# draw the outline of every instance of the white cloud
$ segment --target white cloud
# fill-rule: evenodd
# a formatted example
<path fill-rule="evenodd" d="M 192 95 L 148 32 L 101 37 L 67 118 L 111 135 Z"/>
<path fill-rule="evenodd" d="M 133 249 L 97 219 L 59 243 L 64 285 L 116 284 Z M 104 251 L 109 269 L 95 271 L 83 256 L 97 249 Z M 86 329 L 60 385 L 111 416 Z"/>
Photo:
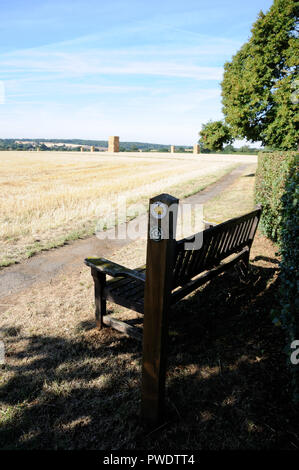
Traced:
<path fill-rule="evenodd" d="M 104 58 L 93 53 L 78 54 L 72 53 L 53 53 L 39 52 L 35 51 L 32 53 L 27 52 L 20 55 L 2 59 L 2 73 L 10 74 L 15 73 L 19 74 L 30 73 L 34 74 L 41 73 L 53 75 L 56 74 L 66 77 L 74 77 L 90 75 L 147 75 L 166 76 L 182 78 L 190 78 L 198 80 L 220 80 L 223 72 L 223 67 L 210 67 L 195 65 L 190 61 L 175 62 L 172 60 L 131 60 L 128 58 L 121 57 L 117 60 L 108 57 Z"/>

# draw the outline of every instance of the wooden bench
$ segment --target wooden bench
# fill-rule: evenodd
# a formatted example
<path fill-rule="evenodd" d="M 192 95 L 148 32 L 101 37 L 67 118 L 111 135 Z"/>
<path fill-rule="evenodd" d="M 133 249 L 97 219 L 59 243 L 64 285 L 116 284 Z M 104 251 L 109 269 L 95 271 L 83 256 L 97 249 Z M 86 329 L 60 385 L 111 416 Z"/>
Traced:
<path fill-rule="evenodd" d="M 96 320 L 98 328 L 109 326 L 132 337 L 143 342 L 142 375 L 142 415 L 145 420 L 154 424 L 163 416 L 166 367 L 166 352 L 168 332 L 168 317 L 171 306 L 203 284 L 237 264 L 245 276 L 248 270 L 250 251 L 262 210 L 258 205 L 254 211 L 219 224 L 206 223 L 206 229 L 202 232 L 203 242 L 201 247 L 190 248 L 190 244 L 199 234 L 177 241 L 175 237 L 177 218 L 178 200 L 169 194 L 162 194 L 149 200 L 149 216 L 146 265 L 132 270 L 103 258 L 86 258 L 85 262 L 91 269 L 95 288 Z M 140 320 L 141 314 L 135 321 L 119 321 L 106 314 L 106 300 L 143 314 L 143 330 L 135 326 Z M 112 276 L 111 280 L 106 279 L 107 275 Z"/>

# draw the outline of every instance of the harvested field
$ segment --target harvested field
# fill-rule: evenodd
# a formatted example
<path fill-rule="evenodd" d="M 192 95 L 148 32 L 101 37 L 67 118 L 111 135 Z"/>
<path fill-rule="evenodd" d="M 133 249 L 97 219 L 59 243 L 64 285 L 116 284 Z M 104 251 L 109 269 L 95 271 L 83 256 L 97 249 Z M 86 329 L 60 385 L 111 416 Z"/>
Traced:
<path fill-rule="evenodd" d="M 146 210 L 149 197 L 164 192 L 170 192 L 177 196 L 181 197 L 197 192 L 215 181 L 233 168 L 238 160 L 228 158 L 196 158 L 192 156 L 134 156 L 126 155 L 114 156 L 103 153 L 49 152 L 0 152 L 0 265 L 5 266 L 29 257 L 41 250 L 61 245 L 67 241 L 94 234 L 96 223 L 104 219 L 106 228 L 115 224 L 115 220 L 110 216 L 112 209 L 116 207 L 119 196 L 125 198 L 128 204 L 139 204 L 139 211 Z M 121 213 L 118 217 L 126 217 Z"/>

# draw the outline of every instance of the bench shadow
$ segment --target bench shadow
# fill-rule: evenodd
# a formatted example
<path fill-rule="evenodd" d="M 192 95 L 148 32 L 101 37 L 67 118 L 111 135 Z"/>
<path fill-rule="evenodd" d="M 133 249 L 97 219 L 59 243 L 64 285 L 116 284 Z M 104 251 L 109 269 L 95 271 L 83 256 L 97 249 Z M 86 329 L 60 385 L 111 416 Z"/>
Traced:
<path fill-rule="evenodd" d="M 268 256 L 259 255 L 257 256 L 255 256 L 252 260 L 253 262 L 258 261 L 265 261 L 276 265 L 279 266 L 279 260 L 274 258 L 266 257 Z"/>
<path fill-rule="evenodd" d="M 215 449 L 242 449 L 292 448 L 299 445 L 295 425 L 297 417 L 291 406 L 282 350 L 284 345 L 282 332 L 271 324 L 268 311 L 274 306 L 277 283 L 274 268 L 253 267 L 246 283 L 240 283 L 237 273 L 226 273 L 202 287 L 186 299 L 177 304 L 170 317 L 166 410 L 165 421 L 161 428 L 149 431 L 140 421 L 141 344 L 108 328 L 99 332 L 94 329 L 94 321 L 79 322 L 72 338 L 38 335 L 22 338 L 20 332 L 7 338 L 12 343 L 20 344 L 11 355 L 6 366 L 8 377 L 0 390 L 0 400 L 6 407 L 0 430 L 0 449 L 152 449 L 158 450 Z"/>

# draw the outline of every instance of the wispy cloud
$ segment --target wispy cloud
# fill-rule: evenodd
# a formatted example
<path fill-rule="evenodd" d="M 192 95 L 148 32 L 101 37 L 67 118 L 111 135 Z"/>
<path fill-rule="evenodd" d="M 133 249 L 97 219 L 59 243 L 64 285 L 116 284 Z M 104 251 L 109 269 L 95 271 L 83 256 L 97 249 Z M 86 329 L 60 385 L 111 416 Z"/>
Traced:
<path fill-rule="evenodd" d="M 190 51 L 186 50 L 180 50 L 176 61 L 174 61 L 175 52 L 164 51 L 162 55 L 164 59 L 158 60 L 151 59 L 155 55 L 154 51 L 144 51 L 143 55 L 143 59 L 139 59 L 142 54 L 140 50 L 118 51 L 113 51 L 105 52 L 97 50 L 87 51 L 82 53 L 55 52 L 39 50 L 27 50 L 9 55 L 2 56 L 1 65 L 2 74 L 12 75 L 13 74 L 33 74 L 42 73 L 51 75 L 56 74 L 71 77 L 90 75 L 150 75 L 191 78 L 198 80 L 217 80 L 221 79 L 223 67 L 210 67 L 193 64 L 190 58 Z"/>
<path fill-rule="evenodd" d="M 19 2 L 19 8 L 15 8 L 14 1 L 6 2 L 2 10 L 2 40 L 0 44 L 0 79 L 5 86 L 5 102 L 0 106 L 1 135 L 14 136 L 105 138 L 110 134 L 119 134 L 123 140 L 139 140 L 158 141 L 162 143 L 186 144 L 195 142 L 202 123 L 210 119 L 221 119 L 220 83 L 223 72 L 223 65 L 240 47 L 248 34 L 251 21 L 263 2 L 267 4 L 273 0 L 254 0 L 241 6 L 237 0 L 207 2 L 203 0 L 189 0 L 183 3 L 178 0 L 154 0 L 150 2 L 115 0 L 107 2 L 76 0 L 54 0 Z"/>

